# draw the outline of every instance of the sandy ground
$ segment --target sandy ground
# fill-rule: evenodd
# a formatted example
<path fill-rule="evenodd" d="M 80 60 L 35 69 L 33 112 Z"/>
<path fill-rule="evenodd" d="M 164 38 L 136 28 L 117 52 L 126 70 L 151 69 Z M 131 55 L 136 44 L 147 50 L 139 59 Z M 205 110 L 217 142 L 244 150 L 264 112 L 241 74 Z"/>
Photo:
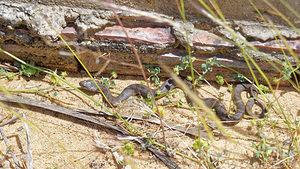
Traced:
<path fill-rule="evenodd" d="M 34 125 L 30 127 L 30 136 L 34 162 L 33 163 L 35 168 L 97 168 L 118 168 L 111 151 L 100 149 L 95 146 L 95 139 L 111 147 L 123 146 L 125 141 L 116 140 L 117 134 L 92 124 L 38 108 L 27 107 L 28 109 L 19 108 L 10 104 L 6 104 L 14 111 L 18 113 L 25 113 L 28 120 Z M 240 123 L 234 126 L 224 127 L 231 137 L 229 138 L 222 136 L 215 131 L 214 141 L 210 141 L 209 155 L 216 157 L 218 153 L 223 153 L 223 159 L 217 164 L 221 168 L 282 168 L 283 166 L 275 152 L 271 153 L 267 162 L 263 164 L 253 157 L 256 150 L 249 147 L 254 143 L 258 144 L 261 139 L 258 134 L 258 127 L 252 124 L 250 119 L 243 119 Z M 77 108 L 99 110 L 100 107 L 77 92 L 73 90 L 56 89 L 48 94 L 56 99 L 56 101 L 51 101 L 47 98 L 33 94 L 23 93 L 18 95 L 63 106 L 67 108 L 75 109 Z M 292 137 L 287 126 L 284 122 L 284 117 L 278 110 L 270 109 L 269 114 L 269 118 L 262 130 L 271 148 L 277 142 L 285 152 L 290 145 Z M 20 120 L 13 124 L 7 125 L 1 128 L 12 144 L 12 150 L 17 156 L 21 162 L 26 159 L 27 149 L 26 133 L 24 127 L 24 122 Z M 276 95 L 280 104 L 286 115 L 291 121 L 291 126 L 295 127 L 295 123 L 296 116 L 300 116 L 300 94 L 291 88 L 285 87 L 276 91 Z M 126 162 L 134 168 L 168 168 L 149 152 L 142 150 L 140 145 L 134 143 L 135 149 L 135 153 L 131 156 L 124 154 L 119 150 L 117 150 L 118 154 L 124 157 Z M 175 107 L 173 103 L 164 107 L 164 121 L 169 122 L 176 123 L 187 127 L 191 124 L 196 124 L 197 120 L 196 115 L 192 112 L 186 109 Z M 25 87 L 32 86 L 39 84 L 39 88 L 54 87 L 50 83 L 50 76 L 43 76 L 38 78 L 30 78 L 18 77 L 11 81 L 4 79 L 0 79 L 0 82 L 6 89 L 17 90 L 25 89 Z M 196 158 L 188 148 L 192 147 L 195 140 L 194 137 L 188 136 L 176 131 L 166 130 L 166 137 L 167 143 L 172 144 L 175 150 L 190 156 Z M 224 103 L 228 109 L 230 102 L 230 93 L 225 85 L 221 87 L 214 85 L 211 87 L 203 84 L 199 90 L 201 97 L 216 97 L 219 92 L 224 93 Z M 132 124 L 142 131 L 152 133 L 154 140 L 162 143 L 160 126 L 141 121 L 131 121 Z M 199 164 L 175 154 L 172 158 L 181 168 L 203 168 L 203 164 Z M 139 81 L 133 80 L 115 80 L 116 84 L 111 90 L 119 92 L 123 90 L 129 84 L 139 83 Z M 140 108 L 124 108 L 129 106 L 122 106 L 113 110 L 122 113 L 135 113 L 138 115 L 143 115 Z M 65 79 L 72 84 L 79 87 L 78 82 L 89 78 L 83 77 L 79 74 L 71 74 Z M 290 168 L 299 167 L 299 157 L 291 155 L 289 159 Z M 106 119 L 103 117 L 96 117 L 111 123 L 123 126 L 120 121 Z M 1 154 L 7 154 L 7 148 L 2 140 L 0 146 Z M 171 96 L 174 103 L 181 98 L 179 92 Z M 0 111 L 2 116 L 9 115 L 9 111 L 1 106 Z M 100 94 L 90 95 L 97 100 L 103 101 Z M 273 103 L 275 99 L 272 94 L 265 95 Z M 157 102 L 162 106 L 164 98 Z M 271 121 L 278 123 L 273 127 Z M 202 158 L 201 163 L 205 162 Z M 38 87 L 34 87 L 30 89 L 35 89 Z M 10 157 L 8 161 L 12 161 Z"/>

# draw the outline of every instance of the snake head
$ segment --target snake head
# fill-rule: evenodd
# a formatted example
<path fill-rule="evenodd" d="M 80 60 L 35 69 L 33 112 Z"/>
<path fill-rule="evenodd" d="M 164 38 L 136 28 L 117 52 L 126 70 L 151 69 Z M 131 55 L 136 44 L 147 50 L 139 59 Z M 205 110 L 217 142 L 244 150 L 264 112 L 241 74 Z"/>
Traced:
<path fill-rule="evenodd" d="M 99 91 L 99 90 L 97 86 L 94 82 L 93 80 L 84 80 L 86 81 L 81 81 L 79 84 L 81 87 L 82 88 L 88 91 L 96 92 Z"/>

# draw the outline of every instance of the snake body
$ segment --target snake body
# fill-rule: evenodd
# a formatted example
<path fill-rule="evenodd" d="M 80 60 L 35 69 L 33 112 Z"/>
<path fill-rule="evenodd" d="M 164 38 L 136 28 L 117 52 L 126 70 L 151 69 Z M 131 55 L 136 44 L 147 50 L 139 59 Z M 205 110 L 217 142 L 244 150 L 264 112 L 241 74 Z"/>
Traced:
<path fill-rule="evenodd" d="M 221 103 L 218 99 L 214 98 L 200 98 L 207 106 L 215 109 L 217 115 L 221 121 L 232 121 L 236 122 L 240 120 L 247 111 L 248 115 L 259 117 L 263 117 L 267 112 L 266 108 L 263 102 L 255 98 L 258 92 L 251 84 L 237 84 L 234 89 L 233 97 L 233 101 L 237 108 L 235 114 L 229 117 L 226 109 L 223 103 Z M 129 98 L 131 96 L 141 96 L 146 99 L 150 91 L 148 87 L 144 85 L 140 84 L 133 84 L 128 86 L 123 90 L 119 96 L 113 97 L 108 87 L 103 85 L 96 81 L 96 82 L 110 103 L 114 106 Z M 157 89 L 151 89 L 154 95 L 157 96 L 157 91 L 159 90 L 161 94 L 165 94 L 171 90 L 179 87 L 174 80 L 170 78 L 165 82 Z M 86 80 L 79 83 L 82 88 L 89 91 L 96 92 L 100 92 L 96 84 L 91 80 Z M 259 115 L 255 115 L 251 113 L 251 110 L 255 100 L 263 110 Z M 250 93 L 251 97 L 253 97 L 256 99 L 249 100 L 245 106 L 244 102 L 242 101 L 241 94 L 244 91 Z M 191 87 L 191 83 L 186 84 Z M 189 98 L 186 99 L 189 100 Z"/>
<path fill-rule="evenodd" d="M 142 96 L 143 98 L 147 98 L 147 97 L 150 92 L 148 87 L 144 85 L 140 84 L 133 84 L 126 87 L 121 93 L 118 97 L 113 97 L 108 87 L 96 81 L 96 82 L 109 102 L 114 106 L 129 98 L 131 96 Z M 167 93 L 171 90 L 177 87 L 174 80 L 173 79 L 169 79 L 161 85 L 158 89 L 151 89 L 155 97 L 157 96 L 157 91 L 159 90 L 162 95 Z M 85 80 L 87 81 L 82 81 L 79 83 L 82 88 L 89 91 L 96 92 L 100 92 L 96 84 L 91 80 Z"/>
<path fill-rule="evenodd" d="M 263 102 L 256 98 L 258 93 L 257 89 L 254 88 L 252 84 L 237 84 L 234 89 L 232 100 L 233 99 L 234 106 L 235 104 L 236 106 L 236 113 L 233 115 L 229 117 L 226 109 L 223 103 L 221 103 L 218 99 L 214 98 L 201 98 L 204 103 L 209 107 L 214 108 L 216 111 L 217 116 L 219 117 L 221 121 L 238 121 L 242 118 L 245 113 L 245 112 L 249 115 L 255 117 L 260 117 L 258 118 L 264 117 L 264 116 L 267 112 L 267 110 Z M 243 101 L 242 102 L 241 93 L 244 91 L 249 92 L 251 99 L 247 101 L 246 106 L 245 105 Z M 260 114 L 257 115 L 252 113 L 252 108 L 255 102 L 260 106 L 262 110 Z"/>

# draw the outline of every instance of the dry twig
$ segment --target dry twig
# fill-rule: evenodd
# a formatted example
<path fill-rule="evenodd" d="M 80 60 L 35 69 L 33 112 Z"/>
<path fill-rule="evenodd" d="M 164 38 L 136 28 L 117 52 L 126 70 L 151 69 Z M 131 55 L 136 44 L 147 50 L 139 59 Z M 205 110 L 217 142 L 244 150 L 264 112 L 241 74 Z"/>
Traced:
<path fill-rule="evenodd" d="M 2 130 L 1 129 L 0 127 L 0 133 L 8 149 L 8 155 L 9 153 L 12 157 L 17 169 L 21 169 L 22 168 L 17 158 L 13 152 L 11 150 L 11 145 L 9 141 Z"/>
<path fill-rule="evenodd" d="M 31 99 L 18 96 L 14 96 L 2 94 L 0 96 L 0 101 L 3 101 L 8 102 L 28 105 L 52 111 L 59 113 L 79 119 L 87 121 L 118 132 L 123 135 L 128 136 L 130 135 L 127 131 L 122 128 L 103 121 L 94 118 L 63 107 Z M 151 152 L 167 166 L 172 169 L 177 169 L 180 167 L 166 155 L 152 146 L 147 146 L 146 148 Z M 147 141 L 140 139 L 135 139 L 135 141 L 141 144 L 146 144 Z M 2 130 L 1 133 L 2 135 Z"/>
<path fill-rule="evenodd" d="M 24 121 L 25 130 L 26 130 L 27 146 L 28 162 L 28 169 L 32 169 L 34 168 L 33 165 L 33 160 L 32 155 L 31 144 L 29 130 L 28 124 Z M 26 119 L 25 113 L 24 115 L 23 113 L 23 118 Z"/>

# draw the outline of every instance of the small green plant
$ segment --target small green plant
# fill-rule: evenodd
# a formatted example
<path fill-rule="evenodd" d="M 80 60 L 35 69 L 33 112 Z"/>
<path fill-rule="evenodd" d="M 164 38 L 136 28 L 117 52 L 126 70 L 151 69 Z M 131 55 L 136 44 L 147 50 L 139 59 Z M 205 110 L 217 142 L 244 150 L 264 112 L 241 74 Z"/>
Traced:
<path fill-rule="evenodd" d="M 147 137 L 147 141 L 146 142 L 141 144 L 141 148 L 142 150 L 146 150 L 147 148 L 148 147 L 154 144 L 154 143 L 153 139 L 152 141 L 153 133 L 150 133 L 148 132 L 144 134 L 144 137 Z"/>
<path fill-rule="evenodd" d="M 198 139 L 197 138 L 193 144 L 193 149 L 197 152 L 199 157 L 205 161 L 204 165 L 208 168 L 212 169 L 216 168 L 217 162 L 222 161 L 223 159 L 223 153 L 219 153 L 216 155 L 217 159 L 211 155 L 209 153 L 210 146 L 206 140 L 199 138 Z M 228 151 L 226 151 L 225 153 L 227 156 Z"/>
<path fill-rule="evenodd" d="M 39 75 L 40 71 L 36 69 L 34 69 L 30 67 L 25 65 L 18 62 L 16 62 L 15 61 L 14 66 L 21 68 L 20 70 L 19 68 L 19 72 L 13 73 L 14 72 L 9 72 L 2 68 L 0 70 L 0 76 L 2 77 L 6 77 L 10 80 L 13 80 L 16 75 L 24 75 L 28 77 L 35 76 L 35 77 L 39 77 Z M 29 64 L 33 66 L 35 66 L 35 64 L 32 60 Z"/>
<path fill-rule="evenodd" d="M 134 148 L 134 146 L 129 142 L 125 142 L 124 145 L 125 146 L 121 148 L 122 152 L 127 153 L 125 154 L 133 155 L 135 151 Z"/>
<path fill-rule="evenodd" d="M 232 94 L 233 89 L 233 85 L 231 84 L 226 85 L 228 86 L 228 92 L 229 90 Z"/>
<path fill-rule="evenodd" d="M 55 97 L 59 94 L 55 91 L 54 90 L 53 97 Z"/>
<path fill-rule="evenodd" d="M 173 72 L 177 75 L 179 75 L 179 72 L 182 70 L 184 70 L 181 66 L 177 65 L 175 65 L 174 69 L 173 67 Z"/>
<path fill-rule="evenodd" d="M 105 77 L 102 77 L 101 80 L 102 83 L 109 87 L 114 86 L 116 86 L 115 81 L 114 83 L 113 79 L 116 79 L 118 76 L 116 72 L 117 71 L 113 71 L 112 70 L 111 75 L 109 78 Z"/>
<path fill-rule="evenodd" d="M 286 80 L 291 78 L 291 75 L 293 71 L 291 67 L 288 67 L 290 66 L 286 63 L 288 62 L 283 62 L 282 65 L 284 67 L 283 80 Z"/>
<path fill-rule="evenodd" d="M 190 67 L 190 63 L 191 61 L 192 60 L 193 63 L 195 59 L 194 58 L 193 56 L 192 59 L 191 59 L 190 58 L 187 54 L 186 56 L 181 57 L 180 60 L 181 61 L 180 65 L 175 65 L 174 69 L 173 67 L 173 72 L 177 75 L 179 75 L 180 71 L 183 70 L 188 69 L 186 68 Z"/>
<path fill-rule="evenodd" d="M 149 78 L 148 76 L 148 80 L 151 81 L 153 81 L 157 87 L 158 86 L 160 85 L 160 80 L 158 76 L 158 75 L 160 72 L 160 67 L 155 67 L 147 65 L 145 65 L 145 68 L 147 68 L 148 72 L 151 74 Z"/>
<path fill-rule="evenodd" d="M 165 113 L 163 107 L 162 106 L 158 106 L 158 109 L 160 113 L 160 117 L 161 115 L 163 117 Z M 153 110 L 154 109 L 153 111 L 157 113 L 158 112 L 155 106 L 154 106 Z"/>
<path fill-rule="evenodd" d="M 207 141 L 203 139 L 199 138 L 198 139 L 197 138 L 193 144 L 193 148 L 196 152 L 201 153 L 199 152 L 207 151 L 210 147 Z"/>
<path fill-rule="evenodd" d="M 216 64 L 219 68 L 221 65 L 221 64 L 216 61 L 216 57 L 212 57 L 214 58 L 205 59 L 207 60 L 205 62 L 207 63 L 203 63 L 201 66 L 203 69 L 203 75 L 206 74 L 209 70 L 210 72 L 214 69 L 213 68 L 212 66 Z"/>
<path fill-rule="evenodd" d="M 275 78 L 274 81 L 276 83 L 280 82 L 278 81 L 282 79 L 285 80 L 291 79 L 292 73 L 295 72 L 297 73 L 298 69 L 299 71 L 300 65 L 299 63 L 295 68 L 291 68 L 286 62 L 282 62 L 282 65 L 284 69 L 282 72 L 283 76 L 280 78 Z"/>
<path fill-rule="evenodd" d="M 57 70 L 55 70 L 53 76 L 52 74 L 50 79 L 52 83 L 53 84 L 59 86 L 61 86 L 62 82 L 62 81 L 58 79 L 55 75 L 57 75 Z M 61 72 L 60 77 L 64 78 L 68 75 L 67 74 L 64 70 L 64 72 Z"/>
<path fill-rule="evenodd" d="M 224 79 L 222 75 L 217 75 L 216 78 L 216 82 L 221 85 L 225 84 L 224 83 Z"/>
<path fill-rule="evenodd" d="M 192 63 L 196 60 L 198 60 L 194 57 L 191 57 L 191 60 L 190 57 L 187 55 L 180 58 L 181 63 L 179 64 L 181 65 L 176 65 L 173 69 L 175 74 L 176 74 L 178 75 L 180 70 L 184 70 L 190 67 L 190 63 L 192 62 Z"/>
<path fill-rule="evenodd" d="M 175 65 L 174 69 L 173 67 L 173 72 L 177 75 L 179 75 L 179 73 L 181 70 L 185 70 L 190 67 L 190 62 L 194 63 L 193 62 L 197 59 L 195 57 L 191 57 L 191 60 L 190 58 L 187 54 L 186 56 L 180 58 L 181 61 L 180 65 Z"/>
<path fill-rule="evenodd" d="M 243 74 L 237 73 L 238 74 L 233 74 L 233 81 L 239 80 L 240 82 L 244 82 L 245 80 L 245 78 Z"/>
<path fill-rule="evenodd" d="M 268 93 L 270 89 L 268 89 L 270 88 L 264 85 L 260 84 L 259 84 L 258 88 L 264 93 Z"/>
<path fill-rule="evenodd" d="M 261 137 L 261 141 L 257 144 L 256 145 L 253 141 L 252 143 L 252 146 L 249 147 L 256 149 L 256 152 L 254 152 L 254 157 L 258 159 L 263 163 L 267 163 L 269 158 L 269 157 L 273 151 L 273 150 L 277 150 L 277 147 L 268 147 L 267 143 L 266 142 L 267 139 L 264 134 L 260 131 L 259 132 L 259 136 Z"/>
<path fill-rule="evenodd" d="M 35 76 L 35 77 L 39 77 L 39 75 L 40 71 L 31 67 L 25 65 L 18 62 L 16 62 L 13 64 L 17 67 L 21 67 L 21 69 L 19 73 L 19 75 L 24 75 L 28 77 Z M 35 62 L 34 61 L 30 61 L 29 65 L 34 66 L 35 66 Z"/>
<path fill-rule="evenodd" d="M 147 100 L 145 100 L 145 101 L 147 105 L 153 107 L 151 108 L 155 107 L 154 101 L 151 94 L 150 95 L 150 91 L 147 95 Z"/>
<path fill-rule="evenodd" d="M 213 66 L 216 65 L 219 67 L 222 65 L 216 61 L 216 57 L 215 57 L 204 60 L 199 60 L 200 61 L 206 61 L 201 66 L 203 69 L 202 73 L 200 73 L 196 70 L 193 67 L 193 71 L 197 73 L 199 77 L 194 80 L 195 83 L 198 84 L 202 84 L 202 82 L 205 78 L 204 76 L 208 71 L 212 71 L 213 70 Z M 191 63 L 192 61 L 192 63 L 197 60 L 195 57 L 191 57 L 191 60 L 188 55 L 181 58 L 181 62 L 180 65 L 176 65 L 173 69 L 173 72 L 178 75 L 181 70 L 185 70 L 190 67 Z M 192 81 L 193 81 L 192 76 L 187 76 L 187 80 Z"/>
<path fill-rule="evenodd" d="M 0 79 L 2 77 L 6 77 L 10 80 L 13 80 L 16 75 L 19 75 L 19 72 L 15 73 L 6 71 L 5 69 L 1 68 L 0 71 Z"/>
<path fill-rule="evenodd" d="M 279 149 L 276 147 L 272 147 L 268 146 L 267 142 L 267 138 L 266 137 L 262 131 L 265 125 L 265 122 L 266 118 L 262 120 L 256 120 L 254 118 L 251 122 L 252 124 L 257 126 L 258 128 L 258 134 L 261 140 L 256 144 L 257 143 L 252 142 L 252 146 L 249 147 L 252 148 L 256 150 L 256 152 L 254 152 L 254 157 L 260 160 L 260 162 L 264 163 L 268 163 L 269 159 L 269 157 L 272 153 L 273 151 Z"/>
<path fill-rule="evenodd" d="M 0 76 L 3 76 L 7 74 L 8 73 L 5 69 L 1 68 L 0 71 Z"/>

